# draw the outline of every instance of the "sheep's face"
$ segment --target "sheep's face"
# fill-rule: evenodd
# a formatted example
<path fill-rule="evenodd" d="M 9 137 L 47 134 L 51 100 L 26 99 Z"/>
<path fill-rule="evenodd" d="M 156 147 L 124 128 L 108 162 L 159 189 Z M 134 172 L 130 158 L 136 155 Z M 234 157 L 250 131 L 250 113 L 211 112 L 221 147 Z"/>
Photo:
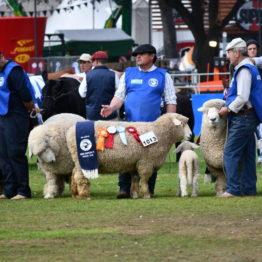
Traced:
<path fill-rule="evenodd" d="M 187 123 L 188 119 L 188 118 L 181 116 L 183 118 L 179 118 L 182 120 L 178 120 L 177 118 L 173 118 L 172 120 L 175 126 L 180 127 L 182 127 L 184 136 L 183 137 L 183 138 L 181 139 L 190 140 L 191 136 L 192 136 L 192 132 L 190 128 Z"/>
<path fill-rule="evenodd" d="M 47 148 L 42 152 L 40 153 L 38 157 L 44 162 L 47 163 L 54 163 L 56 159 L 55 153 L 49 148 Z"/>
<path fill-rule="evenodd" d="M 213 107 L 209 108 L 208 107 L 206 114 L 206 119 L 209 126 L 214 126 L 218 125 L 218 124 L 220 120 L 219 110 L 217 108 Z"/>
<path fill-rule="evenodd" d="M 216 128 L 215 127 L 223 125 L 222 123 L 226 123 L 226 117 L 221 117 L 219 114 L 219 110 L 224 106 L 225 102 L 224 100 L 218 99 L 212 99 L 206 102 L 205 102 L 203 106 L 199 108 L 198 109 L 199 112 L 203 112 L 203 116 L 202 121 L 205 125 L 206 126 L 212 127 Z"/>
<path fill-rule="evenodd" d="M 184 127 L 184 139 L 186 140 L 190 140 L 192 135 L 192 132 L 188 124 L 185 124 Z"/>

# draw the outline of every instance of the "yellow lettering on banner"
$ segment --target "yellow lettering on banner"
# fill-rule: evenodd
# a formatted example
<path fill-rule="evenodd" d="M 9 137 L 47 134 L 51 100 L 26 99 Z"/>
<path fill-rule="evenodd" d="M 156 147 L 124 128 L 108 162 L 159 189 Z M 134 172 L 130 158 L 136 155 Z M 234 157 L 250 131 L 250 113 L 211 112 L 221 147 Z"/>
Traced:
<path fill-rule="evenodd" d="M 27 47 L 15 47 L 14 52 L 16 53 L 25 52 L 29 52 L 34 51 L 35 47 L 36 46 L 29 46 Z"/>
<path fill-rule="evenodd" d="M 18 40 L 17 43 L 19 46 L 23 46 L 29 43 L 33 42 L 33 39 L 20 39 L 22 40 Z"/>
<path fill-rule="evenodd" d="M 14 62 L 21 63 L 25 63 L 29 61 L 30 57 L 28 54 L 20 54 L 16 56 L 14 60 L 16 61 Z"/>

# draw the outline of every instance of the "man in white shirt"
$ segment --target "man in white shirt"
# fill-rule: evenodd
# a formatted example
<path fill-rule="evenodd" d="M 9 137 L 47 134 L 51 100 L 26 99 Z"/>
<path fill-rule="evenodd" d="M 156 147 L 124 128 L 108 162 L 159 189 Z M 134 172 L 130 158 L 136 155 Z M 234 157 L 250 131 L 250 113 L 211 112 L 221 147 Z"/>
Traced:
<path fill-rule="evenodd" d="M 234 74 L 231 82 L 226 100 L 226 106 L 221 108 L 219 114 L 222 116 L 228 116 L 228 134 L 226 143 L 224 149 L 224 164 L 227 180 L 227 190 L 219 197 L 226 197 L 249 196 L 256 195 L 256 149 L 254 133 L 259 122 L 258 118 L 254 110 L 255 102 L 252 98 L 257 89 L 257 83 L 261 79 L 258 71 L 247 56 L 246 42 L 240 38 L 235 38 L 226 46 L 227 56 L 231 63 L 235 68 Z"/>

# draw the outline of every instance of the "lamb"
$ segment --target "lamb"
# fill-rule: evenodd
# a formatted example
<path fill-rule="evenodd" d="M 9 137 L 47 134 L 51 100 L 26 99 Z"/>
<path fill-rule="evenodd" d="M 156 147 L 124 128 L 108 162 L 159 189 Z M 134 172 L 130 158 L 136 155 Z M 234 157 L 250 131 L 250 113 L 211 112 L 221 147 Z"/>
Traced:
<path fill-rule="evenodd" d="M 82 121 L 86 120 L 82 117 L 74 114 L 66 113 L 61 113 L 63 114 L 54 115 L 44 122 L 44 124 L 36 127 L 30 132 L 28 140 L 29 154 L 31 158 L 32 154 L 37 156 L 40 168 L 44 173 L 47 181 L 44 187 L 44 199 L 53 198 L 62 194 L 64 190 L 64 182 L 69 182 L 74 165 L 70 154 L 66 145 L 66 131 L 73 125 L 78 121 Z"/>
<path fill-rule="evenodd" d="M 105 121 L 99 121 L 95 122 L 95 136 L 97 140 L 97 131 L 99 128 L 113 126 L 119 126 L 127 127 L 131 126 L 136 128 L 139 134 L 143 134 L 148 132 L 153 131 L 159 142 L 157 142 L 145 147 L 138 143 L 131 134 L 125 132 L 128 143 L 128 145 L 124 145 L 121 141 L 120 137 L 117 133 L 114 137 L 114 145 L 113 149 L 105 149 L 104 152 L 98 151 L 97 156 L 99 167 L 99 173 L 109 173 L 128 172 L 132 173 L 131 198 L 139 198 L 139 192 L 143 198 L 150 198 L 150 194 L 148 188 L 148 180 L 154 171 L 156 171 L 161 168 L 170 149 L 173 144 L 184 139 L 190 138 L 191 132 L 187 124 L 188 118 L 175 113 L 167 113 L 160 117 L 155 122 L 127 122 Z M 76 133 L 76 127 L 74 126 L 67 131 L 67 144 L 75 165 L 72 176 L 71 191 L 74 198 L 90 199 L 89 183 L 84 181 L 88 180 L 84 176 L 80 166 L 77 154 Z M 140 193 L 139 191 L 139 182 L 140 184 Z"/>
<path fill-rule="evenodd" d="M 216 183 L 215 187 L 217 196 L 223 193 L 226 188 L 226 179 L 225 175 L 223 171 L 223 151 L 226 138 L 227 122 L 227 118 L 224 116 L 220 116 L 218 112 L 219 112 L 220 108 L 224 106 L 225 101 L 220 99 L 213 99 L 204 103 L 202 107 L 197 110 L 203 112 L 202 121 L 201 131 L 200 148 L 207 166 L 211 173 L 216 179 Z"/>
<path fill-rule="evenodd" d="M 196 148 L 199 148 L 199 146 L 193 143 L 188 141 L 185 141 L 179 145 L 174 152 L 175 153 L 182 152 L 179 162 L 179 180 L 177 196 L 181 196 L 183 197 L 188 196 L 187 186 L 192 186 L 192 191 L 191 196 L 193 197 L 197 196 L 198 192 L 198 182 L 197 182 L 199 175 L 199 159 L 197 155 L 193 150 Z"/>

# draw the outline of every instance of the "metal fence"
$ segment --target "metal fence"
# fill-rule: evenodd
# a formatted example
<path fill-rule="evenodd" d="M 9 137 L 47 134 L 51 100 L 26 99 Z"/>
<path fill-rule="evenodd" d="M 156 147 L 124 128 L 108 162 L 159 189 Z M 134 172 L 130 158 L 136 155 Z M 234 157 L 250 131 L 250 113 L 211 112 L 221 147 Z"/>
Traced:
<path fill-rule="evenodd" d="M 222 78 L 229 77 L 230 73 L 229 72 L 221 73 L 203 73 L 191 72 L 169 71 L 174 82 L 175 88 L 192 89 L 194 93 L 198 94 L 202 92 L 219 92 L 223 91 L 224 87 L 223 88 Z M 56 57 L 51 57 L 31 58 L 28 64 L 27 72 L 31 74 L 37 74 L 45 70 L 48 72 L 58 72 L 67 69 L 74 68 L 76 73 L 80 72 L 79 71 L 77 60 L 80 57 L 76 56 L 60 56 Z M 124 72 L 126 67 L 135 66 L 135 61 L 125 61 L 127 62 L 113 63 L 108 63 L 108 66 L 113 69 Z M 164 68 L 169 68 L 170 60 L 157 60 L 157 66 Z"/>
<path fill-rule="evenodd" d="M 230 74 L 229 72 L 217 73 L 207 73 L 187 72 L 170 72 L 172 78 L 176 89 L 180 88 L 185 89 L 185 88 L 194 90 L 194 93 L 198 94 L 202 92 L 221 92 L 225 89 L 224 88 L 222 80 L 224 78 L 229 78 Z M 207 80 L 205 81 L 201 80 L 203 79 Z"/>

